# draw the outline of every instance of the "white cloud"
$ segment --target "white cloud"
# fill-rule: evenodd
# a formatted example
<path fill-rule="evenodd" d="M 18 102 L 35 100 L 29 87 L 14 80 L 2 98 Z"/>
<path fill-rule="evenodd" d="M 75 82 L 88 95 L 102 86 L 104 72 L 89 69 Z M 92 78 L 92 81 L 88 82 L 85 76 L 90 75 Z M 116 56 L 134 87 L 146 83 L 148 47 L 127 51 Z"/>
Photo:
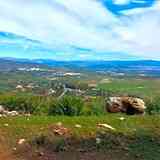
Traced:
<path fill-rule="evenodd" d="M 114 0 L 114 3 L 117 4 L 126 4 L 130 2 L 132 0 Z"/>
<path fill-rule="evenodd" d="M 70 46 L 74 46 L 91 49 L 97 53 L 106 52 L 107 55 L 111 52 L 124 52 L 139 56 L 148 57 L 148 54 L 152 53 L 150 58 L 154 58 L 159 57 L 160 48 L 159 41 L 160 33 L 159 29 L 160 23 L 159 2 L 152 7 L 148 8 L 142 8 L 124 11 L 122 12 L 128 17 L 117 17 L 103 6 L 103 5 L 100 1 L 90 0 L 41 0 L 37 1 L 33 0 L 0 0 L 0 30 L 14 33 L 28 37 L 32 39 L 38 40 L 61 52 L 70 52 Z M 129 0 L 115 0 L 115 4 L 125 4 L 129 3 Z"/>

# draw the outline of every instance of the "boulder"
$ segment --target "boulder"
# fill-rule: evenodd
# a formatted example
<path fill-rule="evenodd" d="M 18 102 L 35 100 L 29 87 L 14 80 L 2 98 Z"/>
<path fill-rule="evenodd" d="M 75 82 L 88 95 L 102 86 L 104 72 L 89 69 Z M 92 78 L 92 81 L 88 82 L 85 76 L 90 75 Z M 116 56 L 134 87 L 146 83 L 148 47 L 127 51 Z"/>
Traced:
<path fill-rule="evenodd" d="M 107 103 L 106 107 L 108 112 L 114 113 L 123 112 L 130 115 L 139 114 L 144 114 L 145 112 L 146 107 L 144 101 L 142 99 L 133 97 L 110 97 L 107 102 Z"/>

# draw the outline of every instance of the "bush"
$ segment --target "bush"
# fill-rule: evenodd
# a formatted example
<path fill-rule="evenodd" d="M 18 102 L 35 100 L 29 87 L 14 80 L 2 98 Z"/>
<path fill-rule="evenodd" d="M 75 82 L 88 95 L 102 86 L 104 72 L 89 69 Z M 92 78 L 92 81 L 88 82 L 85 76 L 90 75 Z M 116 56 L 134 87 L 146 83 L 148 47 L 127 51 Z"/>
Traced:
<path fill-rule="evenodd" d="M 85 108 L 84 106 L 83 113 L 81 114 L 86 115 L 98 115 L 96 116 L 106 114 L 105 106 L 105 102 L 104 98 L 99 97 L 95 97 L 97 98 L 92 99 L 88 102 L 85 103 Z"/>
<path fill-rule="evenodd" d="M 60 115 L 73 116 L 77 116 L 81 115 L 84 105 L 82 99 L 78 97 L 72 96 L 66 96 L 62 98 L 63 99 L 58 100 L 53 104 L 50 106 L 49 112 L 49 115 Z"/>
<path fill-rule="evenodd" d="M 5 109 L 9 110 L 10 111 L 14 110 L 23 113 L 28 113 L 36 115 L 63 115 L 70 116 L 89 115 L 101 115 L 106 113 L 105 109 L 104 108 L 105 104 L 104 103 L 104 99 L 100 97 L 91 98 L 91 99 L 92 100 L 83 102 L 85 101 L 80 97 L 72 96 L 66 96 L 60 99 L 55 99 L 54 97 L 50 96 L 44 97 L 46 96 L 39 96 L 28 94 L 21 95 L 17 94 L 3 94 L 5 95 L 0 95 L 0 105 L 4 105 Z"/>
<path fill-rule="evenodd" d="M 39 101 L 35 102 L 34 107 L 35 105 L 34 109 L 35 107 L 33 114 L 38 115 L 48 115 L 49 109 L 51 105 L 55 102 L 55 98 L 51 97 L 41 97 Z"/>
<path fill-rule="evenodd" d="M 157 97 L 149 100 L 148 99 L 146 104 L 147 108 L 147 113 L 151 115 L 154 114 L 160 114 L 160 97 Z"/>
<path fill-rule="evenodd" d="M 17 95 L 9 94 L 7 95 L 1 95 L 0 98 L 0 104 L 3 105 L 4 105 L 5 109 L 9 110 L 10 111 L 15 110 L 19 112 L 35 114 L 48 114 L 49 105 L 51 104 L 53 98 L 49 97 L 50 98 L 40 96 L 26 95 Z"/>
<path fill-rule="evenodd" d="M 29 102 L 27 99 L 27 97 L 23 96 L 6 95 L 5 95 L 4 95 L 0 97 L 0 104 L 4 105 L 6 109 L 11 110 L 21 111 L 24 112 L 33 112 L 33 107 Z"/>

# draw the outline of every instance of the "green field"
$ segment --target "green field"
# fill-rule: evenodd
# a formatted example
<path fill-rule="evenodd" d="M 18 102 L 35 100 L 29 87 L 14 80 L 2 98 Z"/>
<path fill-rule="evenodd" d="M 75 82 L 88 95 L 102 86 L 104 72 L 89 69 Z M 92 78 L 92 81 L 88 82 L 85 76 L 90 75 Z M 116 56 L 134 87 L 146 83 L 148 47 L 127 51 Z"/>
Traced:
<path fill-rule="evenodd" d="M 160 79 L 148 78 L 123 78 L 119 79 L 113 78 L 109 78 L 110 82 L 106 83 L 100 83 L 98 87 L 105 90 L 106 91 L 110 92 L 116 95 L 116 94 L 123 95 L 127 94 L 135 96 L 144 97 L 150 97 L 159 96 L 160 92 Z"/>
<path fill-rule="evenodd" d="M 49 156 L 48 160 L 54 160 L 53 156 L 57 156 L 62 153 L 66 155 L 69 151 L 76 154 L 70 154 L 68 160 L 76 159 L 73 155 L 77 154 L 83 157 L 84 160 L 92 159 L 99 160 L 118 160 L 119 158 L 123 160 L 159 160 L 160 154 L 160 82 L 160 78 L 124 77 L 111 77 L 95 74 L 86 74 L 81 77 L 59 77 L 55 80 L 61 83 L 67 83 L 75 87 L 79 87 L 85 91 L 84 95 L 75 96 L 75 93 L 66 94 L 62 99 L 58 99 L 57 96 L 49 96 L 45 94 L 55 82 L 48 79 L 48 77 L 40 77 L 27 73 L 1 73 L 0 84 L 0 104 L 5 106 L 8 110 L 16 110 L 23 113 L 30 113 L 33 115 L 29 117 L 22 116 L 14 117 L 0 117 L 0 159 L 9 160 L 15 159 L 18 160 L 45 160 Z M 105 105 L 105 99 L 111 96 L 127 96 L 131 96 L 140 97 L 145 101 L 148 108 L 145 116 L 128 116 L 124 114 L 111 114 L 106 112 Z M 63 126 L 69 130 L 69 134 L 63 136 L 55 135 L 52 129 L 58 122 L 61 122 Z M 32 83 L 39 86 L 39 88 L 23 92 L 15 89 L 16 85 L 20 83 L 25 85 Z M 17 158 L 8 159 L 1 157 L 1 153 L 4 153 L 4 145 L 8 153 Z M 100 128 L 96 126 L 99 124 L 107 124 L 116 129 L 112 130 L 105 128 Z M 21 145 L 17 145 L 20 139 L 25 139 L 25 143 Z M 93 83 L 96 87 L 88 87 L 88 85 Z M 45 154 L 40 157 L 37 154 L 42 152 Z M 81 127 L 77 129 L 76 125 L 80 125 Z M 124 116 L 124 120 L 119 119 Z M 97 143 L 97 138 L 101 141 Z M 101 157 L 100 152 L 105 157 Z M 27 156 L 32 154 L 32 158 Z"/>
<path fill-rule="evenodd" d="M 38 76 L 33 73 L 14 72 L 12 73 L 0 73 L 0 91 L 1 93 L 8 92 L 12 92 L 16 90 L 16 85 L 21 84 L 26 85 L 32 83 L 36 86 L 40 86 L 39 87 L 32 91 L 32 93 L 40 93 L 47 92 L 54 84 L 58 82 L 63 84 L 66 83 L 76 87 L 80 87 L 83 90 L 87 90 L 86 94 L 87 93 L 91 93 L 91 96 L 93 91 L 89 88 L 87 87 L 88 85 L 93 83 L 94 82 L 97 86 L 96 88 L 101 90 L 105 92 L 109 95 L 126 95 L 137 96 L 143 98 L 148 98 L 159 96 L 160 92 L 160 79 L 158 78 L 133 77 L 112 77 L 90 73 L 83 73 L 82 76 L 78 77 L 66 76 L 68 77 L 58 77 L 57 76 L 56 81 L 50 79 L 54 78 L 48 74 L 47 76 Z M 30 90 L 25 92 L 31 92 Z"/>

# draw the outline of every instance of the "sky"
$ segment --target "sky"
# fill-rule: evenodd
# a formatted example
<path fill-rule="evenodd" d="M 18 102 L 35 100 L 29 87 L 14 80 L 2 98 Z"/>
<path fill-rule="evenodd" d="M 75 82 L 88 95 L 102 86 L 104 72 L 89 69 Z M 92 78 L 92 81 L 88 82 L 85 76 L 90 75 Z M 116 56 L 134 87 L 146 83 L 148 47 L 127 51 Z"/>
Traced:
<path fill-rule="evenodd" d="M 147 59 L 151 59 L 160 60 L 160 0 L 0 0 L 0 57 L 10 57 L 35 59 L 39 58 L 61 60 L 124 60 Z"/>

